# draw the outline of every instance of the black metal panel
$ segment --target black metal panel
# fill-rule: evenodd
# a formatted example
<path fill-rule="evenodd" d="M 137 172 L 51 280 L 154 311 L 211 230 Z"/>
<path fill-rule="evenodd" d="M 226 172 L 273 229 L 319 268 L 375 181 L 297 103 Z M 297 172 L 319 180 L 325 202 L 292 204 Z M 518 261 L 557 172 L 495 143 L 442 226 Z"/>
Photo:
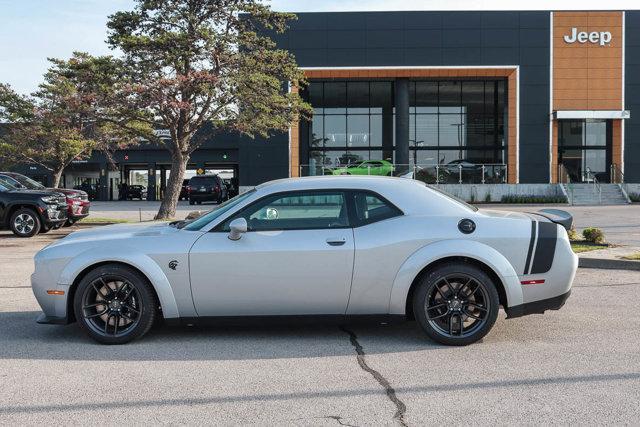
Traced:
<path fill-rule="evenodd" d="M 625 14 L 626 18 L 625 27 L 626 31 L 625 38 L 626 42 L 625 63 L 625 98 L 626 104 L 625 108 L 631 111 L 631 118 L 625 122 L 624 161 L 625 181 L 637 183 L 640 182 L 640 11 L 627 11 Z"/>

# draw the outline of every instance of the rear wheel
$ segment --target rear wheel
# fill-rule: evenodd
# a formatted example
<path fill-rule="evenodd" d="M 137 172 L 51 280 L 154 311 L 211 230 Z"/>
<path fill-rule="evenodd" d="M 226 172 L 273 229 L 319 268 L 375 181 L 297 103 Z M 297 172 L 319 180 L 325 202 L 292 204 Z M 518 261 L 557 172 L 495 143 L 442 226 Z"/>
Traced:
<path fill-rule="evenodd" d="M 90 336 L 97 341 L 104 344 L 123 344 L 141 337 L 147 333 L 156 319 L 158 303 L 156 296 L 146 278 L 136 271 L 128 267 L 117 265 L 106 265 L 97 268 L 88 273 L 79 284 L 74 297 L 74 309 L 76 318 L 81 328 Z"/>
<path fill-rule="evenodd" d="M 413 307 L 415 318 L 429 337 L 440 343 L 448 345 L 467 345 L 482 339 L 489 331 L 496 321 L 499 307 L 499 299 L 495 284 L 487 274 L 474 266 L 463 263 L 457 263 L 437 268 L 422 278 L 413 300 Z"/>
<path fill-rule="evenodd" d="M 38 216 L 34 210 L 27 208 L 21 208 L 12 214 L 10 221 L 10 229 L 17 237 L 31 237 L 37 234 L 40 230 L 42 225 Z"/>

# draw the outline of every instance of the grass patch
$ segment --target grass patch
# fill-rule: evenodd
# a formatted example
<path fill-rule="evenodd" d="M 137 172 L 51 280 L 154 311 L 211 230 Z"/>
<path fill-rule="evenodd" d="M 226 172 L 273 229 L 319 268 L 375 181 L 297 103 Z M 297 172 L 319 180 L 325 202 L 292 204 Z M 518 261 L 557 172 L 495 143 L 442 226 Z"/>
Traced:
<path fill-rule="evenodd" d="M 637 252 L 627 255 L 621 257 L 622 259 L 634 261 L 640 261 L 640 252 Z"/>
<path fill-rule="evenodd" d="M 571 246 L 575 254 L 576 253 L 580 253 L 592 251 L 596 250 L 605 249 L 610 246 L 606 244 L 597 244 L 589 242 L 582 240 L 577 241 L 571 241 Z"/>
<path fill-rule="evenodd" d="M 111 218 L 101 217 L 87 217 L 77 222 L 80 224 L 86 224 L 84 225 L 93 224 L 112 224 L 129 223 L 133 221 L 123 219 Z"/>

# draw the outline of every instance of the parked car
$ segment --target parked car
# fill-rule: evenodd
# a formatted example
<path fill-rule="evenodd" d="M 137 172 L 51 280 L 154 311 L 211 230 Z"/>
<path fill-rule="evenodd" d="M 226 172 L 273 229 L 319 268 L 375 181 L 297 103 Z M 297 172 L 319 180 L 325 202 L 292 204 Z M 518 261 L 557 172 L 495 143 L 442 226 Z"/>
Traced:
<path fill-rule="evenodd" d="M 223 181 L 227 188 L 227 198 L 231 198 L 236 196 L 239 194 L 238 183 L 238 179 L 236 178 L 229 178 L 227 179 L 223 179 Z"/>
<path fill-rule="evenodd" d="M 188 200 L 189 196 L 189 179 L 184 179 L 182 184 L 180 193 L 179 198 L 179 200 Z"/>
<path fill-rule="evenodd" d="M 83 191 L 88 194 L 88 199 L 92 201 L 97 199 L 98 192 L 98 188 L 97 184 L 94 184 L 87 182 L 82 183 L 82 184 L 74 186 L 73 189 Z"/>
<path fill-rule="evenodd" d="M 23 188 L 33 190 L 45 190 L 52 191 L 64 194 L 66 198 L 67 208 L 67 220 L 64 226 L 69 226 L 88 216 L 90 212 L 90 202 L 87 193 L 81 190 L 77 190 L 62 188 L 47 188 L 40 183 L 24 175 L 12 172 L 0 172 L 0 180 L 4 180 L 18 189 Z"/>
<path fill-rule="evenodd" d="M 141 185 L 129 185 L 127 188 L 126 198 L 129 200 L 137 199 L 142 200 L 146 199 L 147 195 L 147 191 L 145 186 Z"/>
<path fill-rule="evenodd" d="M 37 322 L 65 324 L 73 321 L 100 343 L 118 344 L 142 337 L 161 316 L 168 323 L 184 322 L 193 323 L 212 318 L 323 315 L 342 320 L 349 316 L 377 315 L 387 318 L 414 318 L 430 338 L 446 345 L 465 345 L 480 340 L 494 326 L 501 305 L 509 318 L 559 309 L 569 296 L 578 261 L 571 248 L 566 229 L 571 228 L 572 218 L 566 211 L 545 210 L 532 214 L 480 210 L 412 179 L 351 176 L 285 179 L 263 184 L 228 201 L 194 220 L 159 224 L 115 225 L 75 232 L 36 253 L 32 289 L 43 311 Z"/>
<path fill-rule="evenodd" d="M 10 229 L 17 237 L 31 237 L 39 233 L 44 233 L 61 226 L 67 221 L 66 212 L 67 207 L 65 195 L 59 193 L 42 190 L 17 189 L 4 181 L 0 181 L 0 228 Z"/>
<path fill-rule="evenodd" d="M 330 174 L 337 175 L 365 175 L 388 176 L 392 176 L 395 168 L 391 162 L 384 160 L 370 160 L 352 164 L 345 167 L 340 167 L 332 170 Z"/>
<path fill-rule="evenodd" d="M 217 175 L 199 175 L 191 178 L 189 184 L 189 205 L 200 204 L 209 201 L 220 203 L 228 199 L 228 190 L 222 179 Z"/>

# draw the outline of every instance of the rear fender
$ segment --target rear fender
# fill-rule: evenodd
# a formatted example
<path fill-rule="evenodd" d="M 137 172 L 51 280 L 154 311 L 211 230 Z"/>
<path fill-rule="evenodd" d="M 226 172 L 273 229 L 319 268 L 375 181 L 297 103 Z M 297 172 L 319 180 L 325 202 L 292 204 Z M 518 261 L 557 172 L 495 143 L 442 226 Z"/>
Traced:
<path fill-rule="evenodd" d="M 59 280 L 59 284 L 66 287 L 71 285 L 82 271 L 91 266 L 96 264 L 108 262 L 114 262 L 129 265 L 141 271 L 151 283 L 157 293 L 162 309 L 163 316 L 166 318 L 172 318 L 179 317 L 179 312 L 175 297 L 169 281 L 164 273 L 153 259 L 139 252 L 126 247 L 118 247 L 117 255 L 113 255 L 115 251 L 111 248 L 93 248 L 82 253 L 73 258 L 64 268 Z"/>
<path fill-rule="evenodd" d="M 490 246 L 476 241 L 466 240 L 442 240 L 425 246 L 413 253 L 401 266 L 395 278 L 392 288 L 390 298 L 389 313 L 405 315 L 406 303 L 410 288 L 414 280 L 424 268 L 441 259 L 451 257 L 467 257 L 483 263 L 493 270 L 503 283 L 508 306 L 521 305 L 523 301 L 522 291 L 517 273 L 507 259 L 501 254 Z"/>

